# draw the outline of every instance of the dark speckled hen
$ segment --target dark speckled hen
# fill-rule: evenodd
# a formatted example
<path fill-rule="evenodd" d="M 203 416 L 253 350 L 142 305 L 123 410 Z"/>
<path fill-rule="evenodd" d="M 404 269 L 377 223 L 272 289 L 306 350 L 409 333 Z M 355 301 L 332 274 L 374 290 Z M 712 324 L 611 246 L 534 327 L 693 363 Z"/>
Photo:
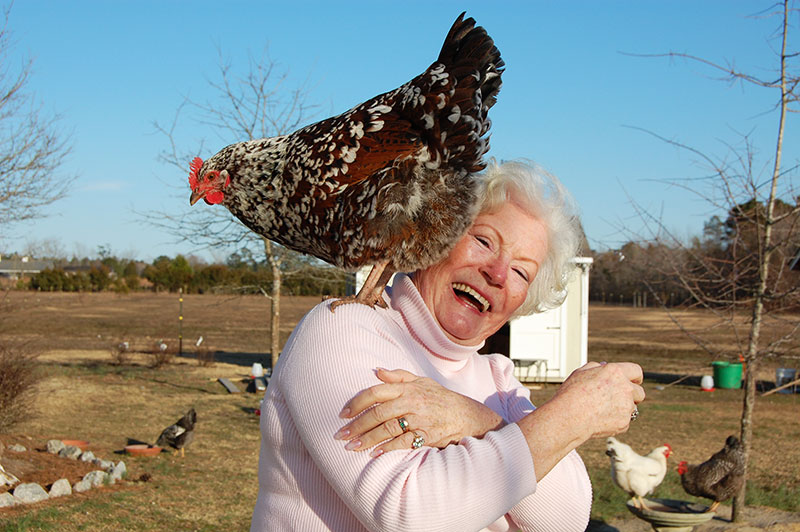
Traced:
<path fill-rule="evenodd" d="M 741 488 L 744 481 L 745 462 L 743 445 L 735 436 L 731 435 L 726 440 L 724 447 L 704 462 L 698 465 L 687 464 L 685 461 L 679 462 L 678 471 L 681 477 L 682 486 L 687 493 L 694 496 L 707 498 L 714 501 L 708 511 L 715 512 L 720 503 L 734 497 Z"/>
<path fill-rule="evenodd" d="M 481 179 L 475 174 L 484 168 L 490 125 L 488 110 L 496 101 L 504 65 L 496 46 L 484 29 L 462 13 L 449 31 L 438 58 L 425 72 L 398 88 L 375 97 L 342 114 L 302 128 L 292 134 L 238 143 L 226 147 L 205 162 L 197 157 L 190 166 L 191 204 L 203 198 L 208 204 L 222 204 L 250 229 L 293 250 L 307 253 L 350 271 L 372 265 L 370 275 L 357 297 L 346 300 L 383 306 L 382 291 L 394 271 L 411 271 L 431 265 L 445 256 L 475 218 Z"/>
<path fill-rule="evenodd" d="M 183 458 L 184 455 L 184 448 L 188 446 L 193 440 L 194 436 L 194 427 L 197 420 L 197 416 L 194 408 L 191 408 L 184 416 L 175 423 L 164 429 L 157 440 L 156 445 L 162 447 L 172 447 L 177 455 L 178 450 Z"/>

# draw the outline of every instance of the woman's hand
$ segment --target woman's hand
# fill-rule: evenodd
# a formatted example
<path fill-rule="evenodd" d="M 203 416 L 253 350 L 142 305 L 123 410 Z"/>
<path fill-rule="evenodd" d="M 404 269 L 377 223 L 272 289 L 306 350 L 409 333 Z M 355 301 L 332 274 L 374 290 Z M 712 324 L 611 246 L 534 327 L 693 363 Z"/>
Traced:
<path fill-rule="evenodd" d="M 641 367 L 631 363 L 605 363 L 590 362 L 573 372 L 558 389 L 553 397 L 517 423 L 529 445 L 537 479 L 541 479 L 567 454 L 591 438 L 611 436 L 627 430 L 637 404 L 645 399 L 645 394 L 641 385 L 643 377 Z"/>
<path fill-rule="evenodd" d="M 334 438 L 348 441 L 345 449 L 358 451 L 365 450 L 383 442 L 369 454 L 374 457 L 391 450 L 411 449 L 416 435 L 422 436 L 425 446 L 443 448 L 468 436 L 482 437 L 486 432 L 498 428 L 504 424 L 503 419 L 486 406 L 470 398 L 449 390 L 429 378 L 422 378 L 404 370 L 389 370 L 378 368 L 375 375 L 385 384 L 379 384 L 362 391 L 347 403 L 339 416 L 347 419 L 358 416 L 339 430 Z M 405 433 L 399 421 L 402 417 L 408 427 Z"/>
<path fill-rule="evenodd" d="M 645 399 L 645 393 L 642 387 L 643 375 L 641 367 L 633 363 L 604 363 L 590 362 L 573 372 L 557 391 L 553 399 L 558 399 L 562 408 L 569 409 L 584 415 L 576 415 L 574 419 L 583 419 L 585 424 L 584 430 L 588 438 L 607 437 L 627 431 L 638 404 Z"/>

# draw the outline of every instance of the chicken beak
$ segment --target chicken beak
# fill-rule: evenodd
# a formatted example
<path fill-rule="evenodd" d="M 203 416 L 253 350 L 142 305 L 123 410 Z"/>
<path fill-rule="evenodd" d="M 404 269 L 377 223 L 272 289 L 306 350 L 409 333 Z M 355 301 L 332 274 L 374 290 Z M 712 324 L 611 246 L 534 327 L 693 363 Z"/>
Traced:
<path fill-rule="evenodd" d="M 197 190 L 196 191 L 192 191 L 192 193 L 190 197 L 190 206 L 192 206 L 198 201 L 203 198 L 205 194 L 201 191 Z"/>

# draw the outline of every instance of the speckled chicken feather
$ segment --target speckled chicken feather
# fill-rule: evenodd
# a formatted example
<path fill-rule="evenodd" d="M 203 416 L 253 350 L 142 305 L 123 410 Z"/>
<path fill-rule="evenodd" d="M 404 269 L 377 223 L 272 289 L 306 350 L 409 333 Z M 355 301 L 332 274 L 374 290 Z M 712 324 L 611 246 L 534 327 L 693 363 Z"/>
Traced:
<path fill-rule="evenodd" d="M 398 88 L 367 101 L 342 114 L 308 126 L 288 135 L 231 144 L 195 169 L 191 177 L 193 192 L 212 176 L 221 174 L 228 181 L 217 186 L 224 196 L 221 203 L 253 231 L 294 250 L 304 252 L 348 270 L 387 261 L 395 271 L 411 271 L 435 263 L 448 252 L 474 219 L 481 177 L 474 175 L 485 167 L 483 158 L 488 150 L 489 108 L 495 103 L 504 65 L 499 52 L 485 30 L 463 14 L 456 20 L 444 42 L 439 58 L 422 74 Z"/>

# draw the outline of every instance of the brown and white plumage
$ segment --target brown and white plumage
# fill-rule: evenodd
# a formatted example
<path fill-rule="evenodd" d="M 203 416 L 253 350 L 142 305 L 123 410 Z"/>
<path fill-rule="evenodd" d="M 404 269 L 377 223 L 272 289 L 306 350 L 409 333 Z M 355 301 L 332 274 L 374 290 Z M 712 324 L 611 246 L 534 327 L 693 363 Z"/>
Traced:
<path fill-rule="evenodd" d="M 713 500 L 709 511 L 715 511 L 721 502 L 734 497 L 741 488 L 744 481 L 745 461 L 743 444 L 732 434 L 726 440 L 724 447 L 701 464 L 697 465 L 688 464 L 684 461 L 680 462 L 678 469 L 681 479 L 682 486 L 688 494 Z"/>
<path fill-rule="evenodd" d="M 188 446 L 193 440 L 194 436 L 194 427 L 197 420 L 197 416 L 194 408 L 192 408 L 175 423 L 164 429 L 157 440 L 156 445 L 162 447 L 172 447 L 176 453 L 180 451 L 182 458 L 184 455 L 184 448 Z"/>
<path fill-rule="evenodd" d="M 444 257 L 475 218 L 480 180 L 474 174 L 484 168 L 483 157 L 488 150 L 489 108 L 495 103 L 504 65 L 499 52 L 485 30 L 462 13 L 451 27 L 438 58 L 425 72 L 398 88 L 371 99 L 342 114 L 302 128 L 292 134 L 238 143 L 226 147 L 205 162 L 196 157 L 190 168 L 191 204 L 203 198 L 208 203 L 221 203 L 251 230 L 294 250 L 307 253 L 352 272 L 367 264 L 374 268 L 355 301 L 382 305 L 382 290 L 394 271 L 411 271 L 429 266 Z"/>

